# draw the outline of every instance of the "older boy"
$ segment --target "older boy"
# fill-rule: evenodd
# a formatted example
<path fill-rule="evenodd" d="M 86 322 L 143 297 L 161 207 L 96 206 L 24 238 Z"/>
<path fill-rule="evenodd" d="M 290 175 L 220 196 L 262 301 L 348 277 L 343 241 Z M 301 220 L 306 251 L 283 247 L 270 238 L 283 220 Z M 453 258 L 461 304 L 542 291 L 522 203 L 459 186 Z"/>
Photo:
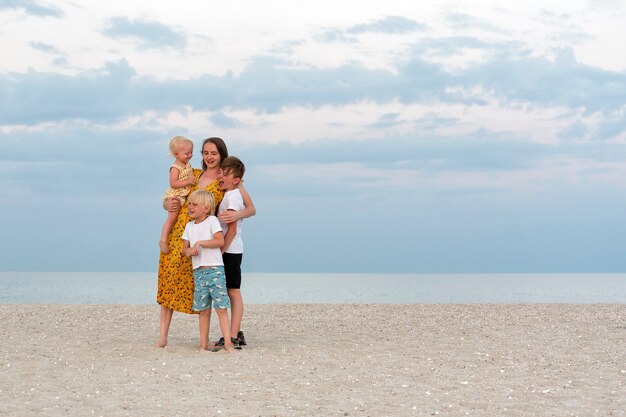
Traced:
<path fill-rule="evenodd" d="M 243 314 L 243 299 L 241 293 L 241 266 L 243 251 L 242 228 L 242 220 L 240 219 L 228 224 L 220 223 L 225 234 L 222 254 L 226 276 L 226 285 L 231 304 L 231 335 L 235 336 L 232 341 L 237 349 L 247 344 L 243 333 L 240 328 Z M 226 158 L 222 161 L 220 174 L 218 178 L 220 188 L 226 191 L 218 210 L 218 215 L 229 210 L 238 211 L 245 208 L 241 194 L 238 187 L 242 180 L 245 170 L 243 162 L 236 157 L 231 156 Z M 220 340 L 218 344 L 224 342 Z"/>

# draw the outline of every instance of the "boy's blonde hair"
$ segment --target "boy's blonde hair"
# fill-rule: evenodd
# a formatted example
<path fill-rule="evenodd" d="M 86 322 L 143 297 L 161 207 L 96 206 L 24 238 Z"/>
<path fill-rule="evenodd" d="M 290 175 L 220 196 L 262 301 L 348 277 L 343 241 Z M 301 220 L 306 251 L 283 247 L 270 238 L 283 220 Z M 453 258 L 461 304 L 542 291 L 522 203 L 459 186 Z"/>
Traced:
<path fill-rule="evenodd" d="M 209 214 L 214 216 L 215 208 L 215 200 L 212 193 L 208 191 L 204 190 L 197 190 L 189 195 L 188 199 L 188 203 L 194 203 L 206 208 L 209 208 Z"/>
<path fill-rule="evenodd" d="M 245 166 L 243 162 L 238 158 L 234 156 L 229 156 L 222 161 L 221 166 L 222 171 L 226 174 L 232 174 L 233 178 L 237 178 L 242 179 L 245 172 Z"/>
<path fill-rule="evenodd" d="M 190 140 L 182 136 L 176 136 L 170 140 L 169 147 L 170 153 L 174 156 L 176 155 L 175 154 L 182 146 L 186 144 L 191 144 L 193 147 L 193 142 Z"/>

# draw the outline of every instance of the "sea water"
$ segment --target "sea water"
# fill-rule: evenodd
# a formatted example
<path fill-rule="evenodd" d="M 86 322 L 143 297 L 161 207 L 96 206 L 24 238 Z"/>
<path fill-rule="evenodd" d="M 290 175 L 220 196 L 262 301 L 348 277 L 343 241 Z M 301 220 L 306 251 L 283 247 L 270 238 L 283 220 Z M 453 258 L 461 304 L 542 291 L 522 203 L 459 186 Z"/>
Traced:
<path fill-rule="evenodd" d="M 372 303 L 393 304 L 521 303 L 626 303 L 626 274 L 384 274 L 358 273 L 344 274 L 322 273 L 243 273 L 242 293 L 247 304 L 368 304 Z M 84 272 L 0 272 L 0 303 L 71 304 L 155 304 L 157 281 L 156 273 Z"/>

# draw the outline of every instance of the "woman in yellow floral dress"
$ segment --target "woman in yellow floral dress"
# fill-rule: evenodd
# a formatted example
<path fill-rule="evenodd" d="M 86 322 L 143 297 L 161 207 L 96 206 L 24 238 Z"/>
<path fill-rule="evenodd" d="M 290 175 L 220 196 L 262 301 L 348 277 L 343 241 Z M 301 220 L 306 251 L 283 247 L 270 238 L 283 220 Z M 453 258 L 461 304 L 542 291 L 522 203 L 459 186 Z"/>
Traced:
<path fill-rule="evenodd" d="M 168 334 L 173 312 L 177 311 L 190 314 L 194 313 L 192 309 L 194 288 L 194 280 L 190 258 L 183 256 L 182 251 L 182 234 L 186 225 L 190 220 L 187 210 L 187 202 L 180 208 L 178 218 L 168 237 L 169 253 L 160 255 L 158 277 L 157 302 L 161 305 L 160 324 L 160 335 L 157 347 L 166 347 Z M 208 138 L 203 141 L 202 148 L 202 170 L 195 168 L 193 173 L 197 180 L 197 184 L 191 187 L 190 193 L 198 189 L 203 189 L 212 193 L 217 204 L 222 200 L 224 192 L 219 189 L 217 178 L 220 170 L 221 161 L 228 156 L 227 148 L 223 140 L 219 138 Z M 239 219 L 250 217 L 256 213 L 254 205 L 246 190 L 241 185 L 240 189 L 246 208 L 238 212 L 228 211 L 219 219 L 227 224 Z M 169 210 L 177 210 L 178 204 L 173 198 L 164 203 L 164 207 Z"/>

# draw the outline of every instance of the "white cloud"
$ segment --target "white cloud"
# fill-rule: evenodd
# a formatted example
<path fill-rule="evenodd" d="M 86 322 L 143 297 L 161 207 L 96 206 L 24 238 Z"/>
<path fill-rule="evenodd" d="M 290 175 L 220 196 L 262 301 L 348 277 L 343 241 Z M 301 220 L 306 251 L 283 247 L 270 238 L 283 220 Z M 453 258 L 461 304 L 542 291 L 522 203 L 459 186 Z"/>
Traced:
<path fill-rule="evenodd" d="M 60 9 L 49 3 L 44 1 L 30 0 L 4 0 L 0 5 L 0 10 L 17 10 L 25 12 L 27 14 L 39 17 L 59 17 L 63 16 L 63 12 Z"/>
<path fill-rule="evenodd" d="M 317 219 L 320 201 L 326 212 L 353 213 L 353 208 L 393 206 L 397 217 L 378 220 L 392 231 L 396 220 L 407 228 L 433 229 L 419 236 L 403 236 L 405 248 L 436 241 L 443 249 L 437 262 L 445 267 L 450 249 L 459 242 L 452 224 L 468 232 L 490 226 L 491 214 L 507 225 L 510 209 L 523 217 L 520 224 L 533 224 L 546 198 L 568 197 L 554 206 L 573 210 L 572 219 L 587 218 L 575 202 L 591 191 L 614 204 L 615 213 L 626 207 L 617 196 L 624 192 L 626 127 L 626 56 L 620 40 L 626 37 L 623 6 L 614 2 L 558 1 L 544 3 L 479 1 L 409 2 L 403 0 L 357 3 L 322 0 L 307 4 L 283 0 L 270 2 L 189 3 L 134 1 L 79 2 L 71 1 L 52 3 L 25 1 L 0 9 L 0 39 L 5 59 L 0 61 L 0 153 L 5 160 L 0 182 L 16 218 L 38 210 L 19 210 L 15 196 L 51 206 L 38 223 L 50 236 L 72 236 L 72 216 L 62 211 L 67 196 L 80 213 L 96 200 L 103 233 L 122 230 L 124 221 L 143 228 L 141 236 L 157 235 L 163 214 L 158 202 L 165 186 L 169 158 L 166 141 L 177 133 L 197 141 L 209 136 L 224 136 L 232 153 L 242 157 L 249 167 L 246 180 L 259 204 L 259 216 L 250 222 L 272 231 L 288 215 Z M 263 243 L 252 245 L 267 263 L 280 264 L 275 257 L 293 248 Z M 360 240 L 371 213 L 342 217 L 351 226 L 350 235 Z M 131 202 L 138 204 L 119 220 L 109 208 Z M 60 217 L 69 222 L 67 234 L 54 232 Z M 341 223 L 330 214 L 327 226 L 334 231 Z M 561 216 L 551 214 L 541 219 L 548 224 Z M 15 265 L 11 252 L 1 263 Z M 536 209 L 524 217 L 522 206 Z M 310 233 L 320 232 L 311 219 Z M 475 249 L 474 237 L 464 249 Z M 118 236 L 108 236 L 106 242 L 117 242 Z M 5 220 L 0 229 L 13 226 Z"/>
<path fill-rule="evenodd" d="M 131 39 L 137 42 L 139 49 L 165 49 L 176 48 L 180 49 L 186 47 L 187 41 L 185 34 L 178 30 L 169 27 L 159 22 L 145 19 L 132 19 L 122 16 L 117 16 L 111 18 L 103 32 L 105 35 L 115 39 Z"/>

